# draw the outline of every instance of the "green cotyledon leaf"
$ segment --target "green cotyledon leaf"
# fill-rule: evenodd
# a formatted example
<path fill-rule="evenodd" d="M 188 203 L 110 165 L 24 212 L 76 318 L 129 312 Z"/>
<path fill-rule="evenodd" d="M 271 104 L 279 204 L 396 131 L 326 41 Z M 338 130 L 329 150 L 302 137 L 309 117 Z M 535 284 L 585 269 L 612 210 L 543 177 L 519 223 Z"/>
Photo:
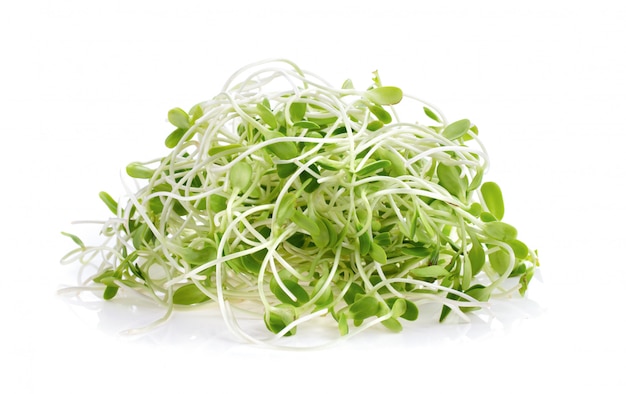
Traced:
<path fill-rule="evenodd" d="M 61 234 L 68 237 L 74 241 L 81 249 L 85 249 L 85 245 L 83 241 L 77 236 L 76 235 L 65 232 L 61 232 Z"/>
<path fill-rule="evenodd" d="M 250 185 L 252 181 L 252 166 L 244 161 L 238 161 L 232 168 L 229 174 L 232 186 L 235 189 L 242 191 L 246 190 Z"/>
<path fill-rule="evenodd" d="M 292 122 L 296 123 L 297 122 L 302 121 L 306 113 L 307 105 L 305 102 L 293 102 L 289 107 L 289 114 Z"/>
<path fill-rule="evenodd" d="M 272 111 L 265 105 L 262 103 L 258 103 L 260 104 L 257 104 L 256 108 L 261 118 L 269 127 L 273 129 L 277 129 L 278 127 L 278 123 L 276 117 Z"/>
<path fill-rule="evenodd" d="M 266 311 L 264 316 L 264 320 L 267 328 L 274 333 L 279 333 L 295 320 L 296 316 L 295 306 L 285 304 L 280 304 L 278 306 Z M 296 334 L 296 328 L 293 328 L 284 335 L 289 336 Z"/>
<path fill-rule="evenodd" d="M 356 172 L 356 175 L 362 177 L 369 176 L 373 174 L 382 169 L 387 168 L 391 166 L 391 162 L 388 160 L 380 160 L 366 165 Z"/>
<path fill-rule="evenodd" d="M 498 274 L 503 275 L 506 271 L 509 266 L 511 257 L 507 251 L 501 249 L 494 252 L 489 255 L 489 261 L 491 266 Z"/>
<path fill-rule="evenodd" d="M 171 124 L 180 129 L 187 130 L 190 126 L 190 120 L 189 116 L 183 109 L 179 108 L 172 108 L 168 113 L 168 119 Z"/>
<path fill-rule="evenodd" d="M 469 252 L 469 257 L 471 264 L 472 275 L 475 275 L 481 271 L 485 262 L 485 252 L 483 246 L 477 240 L 473 240 L 471 248 Z"/>
<path fill-rule="evenodd" d="M 295 204 L 297 197 L 295 193 L 286 193 L 280 202 L 277 209 L 277 216 L 275 217 L 275 221 L 278 225 L 282 225 L 294 215 L 295 211 Z"/>
<path fill-rule="evenodd" d="M 517 236 L 517 232 L 516 228 L 509 224 L 502 222 L 497 221 L 493 221 L 484 224 L 484 230 L 486 235 L 496 240 L 503 241 L 508 241 L 516 239 Z"/>
<path fill-rule="evenodd" d="M 283 160 L 288 160 L 293 158 L 299 155 L 298 146 L 292 141 L 277 141 L 279 142 L 274 142 L 268 145 L 267 149 L 273 153 L 279 158 Z M 274 139 L 285 137 L 284 135 L 277 131 L 271 131 L 267 133 L 267 140 L 271 142 Z"/>
<path fill-rule="evenodd" d="M 471 125 L 470 121 L 467 119 L 463 119 L 458 121 L 457 121 L 450 124 L 445 127 L 442 133 L 444 137 L 449 138 L 447 139 L 453 140 L 461 137 L 466 134 L 469 130 Z"/>
<path fill-rule="evenodd" d="M 376 298 L 372 296 L 364 296 L 359 298 L 349 307 L 349 311 L 352 318 L 356 320 L 363 320 L 376 315 L 378 311 L 380 306 L 380 302 Z"/>
<path fill-rule="evenodd" d="M 117 215 L 118 205 L 116 201 L 106 192 L 103 191 L 99 193 L 100 200 L 101 199 L 102 200 L 112 213 Z"/>
<path fill-rule="evenodd" d="M 179 128 L 177 128 L 168 135 L 165 141 L 165 145 L 166 147 L 171 149 L 177 146 L 180 142 L 187 131 L 187 129 Z"/>
<path fill-rule="evenodd" d="M 148 167 L 143 164 L 136 162 L 134 162 L 127 165 L 126 170 L 128 175 L 134 178 L 141 179 L 147 179 L 151 178 L 155 171 L 155 170 Z"/>
<path fill-rule="evenodd" d="M 505 211 L 504 207 L 504 203 L 501 190 L 497 184 L 493 182 L 484 182 L 480 189 L 482 196 L 486 206 L 489 211 L 493 216 L 499 220 L 502 220 Z"/>
<path fill-rule="evenodd" d="M 441 123 L 441 119 L 440 118 L 434 111 L 427 107 L 423 107 L 423 110 L 426 115 L 431 119 L 437 122 Z"/>
<path fill-rule="evenodd" d="M 284 303 L 289 304 L 296 306 L 302 305 L 309 301 L 310 298 L 309 295 L 304 288 L 295 281 L 290 279 L 283 279 L 282 282 L 283 286 L 291 293 L 291 295 L 286 292 L 280 285 L 278 281 L 274 276 L 270 281 L 270 289 L 279 300 Z M 293 294 L 294 298 L 291 297 Z"/>
<path fill-rule="evenodd" d="M 437 167 L 437 175 L 439 179 L 439 184 L 447 190 L 453 195 L 463 199 L 465 198 L 466 186 L 466 182 L 461 178 L 460 169 L 456 166 L 450 166 L 440 163 Z"/>
<path fill-rule="evenodd" d="M 380 106 L 378 105 L 372 105 L 370 106 L 369 107 L 370 111 L 375 115 L 378 120 L 384 124 L 390 124 L 393 119 L 390 113 Z"/>
<path fill-rule="evenodd" d="M 437 278 L 446 276 L 451 273 L 443 267 L 438 265 L 430 265 L 432 266 L 427 266 L 415 268 L 410 271 L 412 275 L 416 277 L 425 278 Z"/>
<path fill-rule="evenodd" d="M 190 305 L 199 304 L 208 301 L 209 297 L 198 288 L 195 284 L 191 283 L 182 286 L 175 290 L 173 297 L 173 303 L 179 305 Z"/>
<path fill-rule="evenodd" d="M 391 105 L 399 103 L 402 100 L 403 96 L 402 90 L 400 88 L 389 86 L 383 86 L 366 91 L 364 95 L 370 100 L 374 103 L 380 105 Z"/>

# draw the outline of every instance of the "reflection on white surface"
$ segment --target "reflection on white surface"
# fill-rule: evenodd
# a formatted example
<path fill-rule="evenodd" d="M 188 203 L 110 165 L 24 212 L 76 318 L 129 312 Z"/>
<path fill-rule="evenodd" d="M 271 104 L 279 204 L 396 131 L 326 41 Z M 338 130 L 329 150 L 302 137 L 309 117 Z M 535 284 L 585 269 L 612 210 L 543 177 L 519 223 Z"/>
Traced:
<path fill-rule="evenodd" d="M 230 332 L 216 304 L 187 309 L 175 310 L 169 320 L 163 324 L 139 334 L 125 336 L 124 331 L 144 327 L 162 317 L 166 310 L 147 301 L 122 296 L 107 302 L 95 295 L 85 293 L 78 297 L 60 296 L 62 300 L 83 323 L 108 335 L 135 343 L 144 344 L 203 347 L 224 350 L 241 346 L 255 346 L 246 343 Z M 403 322 L 404 330 L 400 333 L 392 333 L 381 326 L 375 326 L 349 339 L 345 343 L 362 347 L 385 345 L 437 346 L 442 344 L 481 340 L 503 335 L 515 329 L 527 320 L 537 318 L 544 313 L 546 307 L 531 298 L 514 297 L 509 299 L 493 299 L 489 310 L 478 311 L 468 314 L 470 323 L 463 322 L 456 316 L 450 315 L 443 324 L 437 321 L 441 306 L 431 305 L 422 305 L 418 320 L 413 322 Z M 341 345 L 333 342 L 338 336 L 336 323 L 328 316 L 299 327 L 296 335 L 283 338 L 272 344 L 281 346 L 303 348 L 328 344 Z M 252 316 L 241 316 L 237 314 L 239 326 L 256 339 L 267 339 L 271 336 L 260 317 Z"/>

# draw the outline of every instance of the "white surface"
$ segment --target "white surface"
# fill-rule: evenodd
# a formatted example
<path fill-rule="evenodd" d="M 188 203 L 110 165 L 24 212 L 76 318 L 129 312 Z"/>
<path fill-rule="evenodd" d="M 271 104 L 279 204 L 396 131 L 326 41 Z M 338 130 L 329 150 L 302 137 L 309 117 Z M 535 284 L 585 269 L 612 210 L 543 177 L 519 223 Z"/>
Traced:
<path fill-rule="evenodd" d="M 0 277 L 0 319 L 0 392 L 27 393 L 181 392 L 193 389 L 209 392 L 219 389 L 327 392 L 400 390 L 437 392 L 547 392 L 552 389 L 611 393 L 624 392 L 623 361 L 626 345 L 623 333 L 624 227 L 624 111 L 626 107 L 626 12 L 619 1 L 436 2 L 432 1 L 316 1 L 305 7 L 298 2 L 206 1 L 43 1 L 3 2 L 0 6 L 0 102 L 2 125 L 0 160 L 3 168 L 2 273 Z M 168 128 L 165 119 L 168 108 L 186 107 L 213 96 L 236 67 L 267 57 L 285 57 L 339 85 L 348 76 L 360 85 L 368 83 L 372 71 L 378 69 L 385 84 L 394 84 L 441 107 L 450 119 L 468 117 L 478 125 L 494 165 L 488 176 L 502 185 L 507 205 L 507 218 L 530 246 L 540 250 L 542 281 L 532 283 L 527 299 L 498 307 L 499 320 L 461 325 L 408 324 L 400 335 L 369 333 L 329 350 L 296 353 L 268 350 L 239 343 L 226 332 L 222 321 L 199 312 L 176 315 L 171 325 L 135 340 L 121 339 L 114 332 L 135 320 L 138 313 L 123 305 L 73 305 L 54 295 L 60 285 L 70 283 L 74 267 L 63 267 L 57 262 L 72 244 L 58 232 L 72 231 L 71 220 L 100 218 L 106 213 L 96 194 L 101 190 L 120 193 L 119 172 L 128 162 L 161 156 Z"/>

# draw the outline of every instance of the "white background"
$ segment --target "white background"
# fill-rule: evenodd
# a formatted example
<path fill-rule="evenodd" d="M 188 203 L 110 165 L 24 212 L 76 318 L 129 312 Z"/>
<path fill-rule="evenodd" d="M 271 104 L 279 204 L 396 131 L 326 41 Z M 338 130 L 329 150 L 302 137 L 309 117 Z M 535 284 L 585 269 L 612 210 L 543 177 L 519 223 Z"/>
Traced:
<path fill-rule="evenodd" d="M 572 390 L 614 393 L 626 390 L 624 322 L 625 238 L 624 159 L 626 92 L 626 11 L 619 1 L 337 1 L 256 1 L 40 1 L 3 2 L 0 6 L 0 155 L 2 196 L 0 302 L 0 392 L 19 393 L 63 392 L 67 393 L 215 391 L 219 389 L 312 392 L 372 392 L 386 390 L 418 392 L 568 392 Z M 140 315 L 128 305 L 75 304 L 55 295 L 60 286 L 71 284 L 77 267 L 59 265 L 59 258 L 73 246 L 59 231 L 88 233 L 69 224 L 76 219 L 102 219 L 107 213 L 97 196 L 100 190 L 121 194 L 120 171 L 128 162 L 163 156 L 167 109 L 177 106 L 185 108 L 216 95 L 226 78 L 240 66 L 269 57 L 285 57 L 339 85 L 348 77 L 364 88 L 377 68 L 385 84 L 396 85 L 442 108 L 450 120 L 467 117 L 478 125 L 493 162 L 488 178 L 501 184 L 507 206 L 506 220 L 518 227 L 521 239 L 540 252 L 541 272 L 525 299 L 496 308 L 499 319 L 460 325 L 407 324 L 400 335 L 374 331 L 331 349 L 306 352 L 275 351 L 244 344 L 230 336 L 221 320 L 198 313 L 177 315 L 170 326 L 136 339 L 121 339 L 116 332 L 138 322 Z"/>

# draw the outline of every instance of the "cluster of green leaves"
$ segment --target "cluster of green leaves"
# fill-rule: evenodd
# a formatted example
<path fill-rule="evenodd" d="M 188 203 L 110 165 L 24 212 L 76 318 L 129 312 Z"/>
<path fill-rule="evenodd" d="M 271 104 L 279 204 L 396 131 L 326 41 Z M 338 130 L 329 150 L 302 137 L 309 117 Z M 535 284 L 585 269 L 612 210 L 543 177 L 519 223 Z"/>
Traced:
<path fill-rule="evenodd" d="M 164 304 L 189 306 L 220 300 L 238 300 L 262 306 L 265 324 L 272 333 L 293 336 L 300 321 L 311 313 L 326 312 L 334 318 L 342 336 L 367 322 L 376 321 L 392 331 L 401 331 L 403 321 L 417 320 L 419 304 L 440 300 L 442 321 L 456 306 L 460 312 L 469 312 L 496 293 L 505 291 L 505 281 L 517 277 L 517 289 L 523 295 L 537 265 L 536 254 L 517 238 L 517 229 L 504 221 L 504 199 L 497 183 L 483 182 L 484 156 L 469 147 L 479 131 L 467 118 L 447 124 L 435 110 L 425 105 L 423 111 L 431 125 L 399 123 L 393 108 L 403 100 L 402 89 L 383 85 L 376 73 L 372 87 L 360 93 L 347 81 L 341 89 L 306 88 L 290 93 L 270 91 L 244 95 L 245 85 L 186 110 L 174 108 L 167 115 L 174 128 L 164 142 L 172 153 L 152 163 L 129 163 L 126 174 L 146 184 L 122 207 L 105 191 L 99 195 L 114 216 L 124 220 L 111 223 L 109 234 L 116 244 L 92 281 L 104 287 L 104 299 L 115 298 L 121 285 L 151 295 Z M 90 250 L 78 237 L 68 234 L 85 254 Z"/>

